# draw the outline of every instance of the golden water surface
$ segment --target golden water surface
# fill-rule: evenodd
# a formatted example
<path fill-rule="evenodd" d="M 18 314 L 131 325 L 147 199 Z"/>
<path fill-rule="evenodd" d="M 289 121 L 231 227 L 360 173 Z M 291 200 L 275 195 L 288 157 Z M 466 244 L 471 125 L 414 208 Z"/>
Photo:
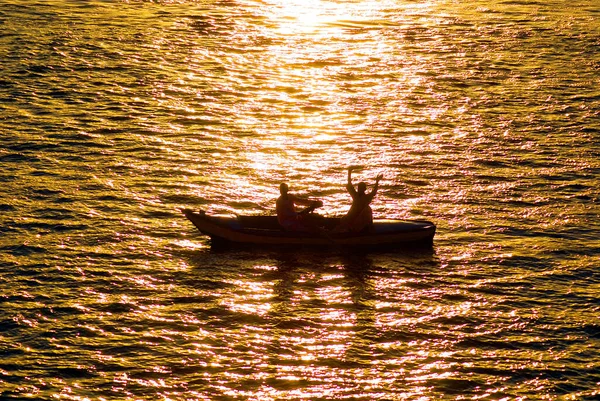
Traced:
<path fill-rule="evenodd" d="M 600 88 L 600 14 L 595 0 L 501 1 L 404 0 L 134 1 L 4 0 L 0 12 L 0 399 L 132 400 L 517 400 L 596 400 L 600 393 L 599 256 Z M 362 253 L 337 251 L 217 250 L 179 213 L 182 207 L 224 214 L 272 214 L 280 182 L 288 182 L 293 193 L 323 199 L 322 215 L 335 216 L 347 211 L 351 199 L 344 189 L 347 165 L 364 165 L 354 178 L 372 184 L 377 173 L 385 175 L 373 207 L 376 217 L 431 219 L 439 226 L 433 249 Z"/>

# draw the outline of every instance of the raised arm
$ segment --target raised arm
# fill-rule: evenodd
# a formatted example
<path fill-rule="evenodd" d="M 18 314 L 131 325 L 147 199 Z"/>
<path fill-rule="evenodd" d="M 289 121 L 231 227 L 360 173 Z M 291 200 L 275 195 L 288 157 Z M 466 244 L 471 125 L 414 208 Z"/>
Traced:
<path fill-rule="evenodd" d="M 382 174 L 378 174 L 376 178 L 374 187 L 369 195 L 372 199 L 375 196 L 378 190 L 379 186 L 379 182 L 383 177 L 383 175 Z"/>
<path fill-rule="evenodd" d="M 350 166 L 351 167 L 348 167 L 347 181 L 347 185 L 352 185 L 351 178 L 351 173 L 354 168 L 354 166 Z"/>
<path fill-rule="evenodd" d="M 356 192 L 353 186 L 352 181 L 351 175 L 352 171 L 357 167 L 354 166 L 350 166 L 349 168 L 348 166 L 347 183 L 346 187 L 349 193 L 354 197 L 354 196 L 356 193 Z"/>

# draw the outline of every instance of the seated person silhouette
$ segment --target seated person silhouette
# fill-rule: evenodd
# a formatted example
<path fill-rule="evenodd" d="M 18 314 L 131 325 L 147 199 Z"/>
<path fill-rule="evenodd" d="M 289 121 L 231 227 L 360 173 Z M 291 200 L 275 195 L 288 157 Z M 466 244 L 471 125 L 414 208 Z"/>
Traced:
<path fill-rule="evenodd" d="M 311 219 L 309 213 L 318 207 L 322 206 L 322 201 L 318 200 L 308 200 L 289 193 L 289 187 L 285 182 L 280 185 L 280 195 L 276 203 L 276 209 L 278 221 L 282 228 L 287 231 L 308 232 L 313 232 L 319 229 Z M 296 211 L 296 204 L 305 205 L 309 207 L 301 211 Z"/>

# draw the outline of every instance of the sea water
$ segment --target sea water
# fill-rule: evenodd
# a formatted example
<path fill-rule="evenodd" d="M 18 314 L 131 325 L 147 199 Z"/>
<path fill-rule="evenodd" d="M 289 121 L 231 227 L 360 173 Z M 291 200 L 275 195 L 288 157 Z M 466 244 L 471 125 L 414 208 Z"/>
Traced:
<path fill-rule="evenodd" d="M 600 398 L 599 209 L 600 135 L 600 8 L 595 0 L 558 1 L 408 0 L 125 1 L 3 0 L 0 13 L 0 399 L 131 400 L 517 400 L 587 400 Z M 372 206 L 376 218 L 429 219 L 438 225 L 433 249 L 365 252 L 259 249 L 217 250 L 180 212 L 184 207 L 216 214 L 272 214 L 280 182 L 288 182 L 291 193 L 323 200 L 322 215 L 337 216 L 347 211 L 346 166 L 364 165 L 352 178 L 372 186 L 377 173 L 385 176 Z"/>

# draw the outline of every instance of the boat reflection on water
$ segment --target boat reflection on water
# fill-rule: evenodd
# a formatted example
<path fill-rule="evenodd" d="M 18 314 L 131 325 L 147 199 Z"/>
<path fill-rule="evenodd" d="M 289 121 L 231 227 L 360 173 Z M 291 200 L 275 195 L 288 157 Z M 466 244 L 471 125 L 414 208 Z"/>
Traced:
<path fill-rule="evenodd" d="M 398 380 L 403 380 L 397 373 L 399 361 L 410 353 L 408 342 L 412 337 L 411 328 L 400 323 L 404 312 L 412 307 L 401 294 L 408 283 L 439 268 L 439 263 L 432 249 L 397 253 L 336 251 L 330 252 L 300 249 L 296 252 L 269 250 L 250 250 L 212 248 L 195 256 L 193 263 L 197 294 L 210 295 L 211 305 L 198 310 L 204 317 L 198 318 L 209 326 L 200 348 L 211 361 L 219 354 L 219 375 L 240 374 L 244 379 L 238 387 L 225 390 L 230 397 L 248 394 L 274 399 L 300 390 L 304 396 L 317 398 L 360 394 L 365 397 L 374 397 L 381 392 L 391 394 L 397 390 Z M 204 394 L 217 394 L 224 389 L 207 382 Z M 378 385 L 368 384 L 377 376 Z"/>

